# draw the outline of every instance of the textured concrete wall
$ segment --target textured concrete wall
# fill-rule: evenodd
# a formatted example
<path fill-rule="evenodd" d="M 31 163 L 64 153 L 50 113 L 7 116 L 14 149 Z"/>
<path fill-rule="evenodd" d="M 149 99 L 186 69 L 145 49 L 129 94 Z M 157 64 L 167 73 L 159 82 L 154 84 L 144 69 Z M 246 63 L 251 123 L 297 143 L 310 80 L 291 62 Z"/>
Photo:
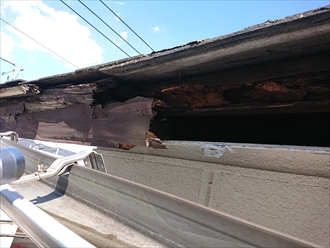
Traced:
<path fill-rule="evenodd" d="M 140 148 L 126 152 L 115 150 L 100 150 L 104 157 L 107 167 L 108 173 L 140 183 L 190 200 L 279 231 L 325 246 L 329 246 L 330 226 L 329 170 L 330 166 L 328 149 L 303 149 L 268 147 L 246 147 L 232 146 L 227 149 L 222 145 L 211 147 L 211 154 L 200 144 L 193 144 L 167 143 L 168 150 L 159 151 L 148 148 Z"/>

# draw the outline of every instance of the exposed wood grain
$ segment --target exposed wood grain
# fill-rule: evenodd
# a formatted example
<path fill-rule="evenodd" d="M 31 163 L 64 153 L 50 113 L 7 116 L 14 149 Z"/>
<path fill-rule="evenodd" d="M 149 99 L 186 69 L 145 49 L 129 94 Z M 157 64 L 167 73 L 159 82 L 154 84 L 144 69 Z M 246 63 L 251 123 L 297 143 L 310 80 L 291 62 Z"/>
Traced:
<path fill-rule="evenodd" d="M 4 88 L 0 89 L 0 98 L 19 97 L 29 95 L 33 95 L 38 94 L 40 93 L 39 88 L 38 86 L 31 84 L 22 84 L 22 85 L 6 88 Z"/>

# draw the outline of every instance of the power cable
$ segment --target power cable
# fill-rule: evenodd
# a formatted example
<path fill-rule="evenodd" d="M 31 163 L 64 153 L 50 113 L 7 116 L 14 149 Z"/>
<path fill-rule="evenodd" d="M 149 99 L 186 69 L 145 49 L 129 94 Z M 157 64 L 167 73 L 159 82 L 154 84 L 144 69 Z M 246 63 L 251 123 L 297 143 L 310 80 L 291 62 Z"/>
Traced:
<path fill-rule="evenodd" d="M 72 11 L 86 22 L 91 26 L 103 36 L 114 45 L 120 50 L 124 53 L 129 57 L 132 57 L 128 54 L 122 49 L 106 36 L 94 26 L 78 13 L 68 5 L 62 0 L 59 0 L 65 5 Z"/>
<path fill-rule="evenodd" d="M 12 66 L 16 66 L 16 64 L 5 59 L 1 57 L 0 58 L 0 59 L 6 61 L 8 63 L 14 65 Z"/>
<path fill-rule="evenodd" d="M 43 47 L 54 54 L 70 64 L 77 68 L 79 68 L 79 67 L 70 62 L 55 52 L 45 46 L 28 35 L 26 34 L 22 31 L 17 28 L 3 19 L 1 17 L 0 20 L 4 22 L 21 33 L 29 38 Z"/>
<path fill-rule="evenodd" d="M 77 1 L 80 3 L 92 13 L 101 21 L 110 29 L 118 36 L 133 49 L 139 54 L 142 54 L 137 50 L 128 42 L 119 34 L 105 22 L 94 12 L 87 6 L 81 1 L 79 0 Z"/>
<path fill-rule="evenodd" d="M 98 0 L 111 12 L 123 23 L 135 34 L 138 38 L 142 41 L 154 52 L 153 48 L 145 41 L 127 24 L 109 7 L 101 0 Z"/>

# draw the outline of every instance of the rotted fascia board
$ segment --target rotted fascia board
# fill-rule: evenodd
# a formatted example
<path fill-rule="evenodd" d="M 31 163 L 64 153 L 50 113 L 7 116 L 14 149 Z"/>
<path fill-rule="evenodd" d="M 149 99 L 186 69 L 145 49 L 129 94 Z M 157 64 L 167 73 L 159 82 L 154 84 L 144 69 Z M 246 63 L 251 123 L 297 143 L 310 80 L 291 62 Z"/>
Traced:
<path fill-rule="evenodd" d="M 303 13 L 273 21 L 268 21 L 264 23 L 250 27 L 238 32 L 227 35 L 201 41 L 192 42 L 182 46 L 150 54 L 140 58 L 133 59 L 117 64 L 113 64 L 108 67 L 100 68 L 101 71 L 113 76 L 130 81 L 161 80 L 176 78 L 181 74 L 187 77 L 197 75 L 202 75 L 208 73 L 242 67 L 253 64 L 259 63 L 291 57 L 304 55 L 328 50 L 330 39 L 328 32 L 330 25 L 329 20 L 329 6 L 321 9 Z"/>
<path fill-rule="evenodd" d="M 150 120 L 155 116 L 152 110 L 152 99 L 140 97 L 136 97 L 128 100 L 122 103 L 118 102 L 114 102 L 103 106 L 99 104 L 91 107 L 92 99 L 91 94 L 76 95 L 72 93 L 76 88 L 70 88 L 68 96 L 67 94 L 59 95 L 66 91 L 61 89 L 57 91 L 48 89 L 40 96 L 43 100 L 37 99 L 26 103 L 23 99 L 19 99 L 3 104 L 0 108 L 2 115 L 0 118 L 0 131 L 5 132 L 9 130 L 15 131 L 22 137 L 26 138 L 53 141 L 59 142 L 63 141 L 81 144 L 95 145 L 109 147 L 119 147 L 125 144 L 132 146 L 137 145 L 145 146 L 145 134 L 149 129 Z M 85 88 L 81 88 L 82 94 Z"/>
<path fill-rule="evenodd" d="M 6 88 L 0 89 L 0 99 L 6 98 L 19 97 L 30 95 L 35 95 L 40 93 L 39 87 L 33 84 L 22 84 L 17 86 Z"/>

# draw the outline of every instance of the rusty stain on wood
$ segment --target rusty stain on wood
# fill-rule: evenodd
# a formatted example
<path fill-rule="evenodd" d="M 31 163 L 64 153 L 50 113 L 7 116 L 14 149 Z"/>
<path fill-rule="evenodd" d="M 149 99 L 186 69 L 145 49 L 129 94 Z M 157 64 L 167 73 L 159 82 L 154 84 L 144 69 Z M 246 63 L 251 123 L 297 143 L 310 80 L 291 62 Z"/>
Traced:
<path fill-rule="evenodd" d="M 241 84 L 228 85 L 210 86 L 204 85 L 200 81 L 201 85 L 193 84 L 189 84 L 189 79 L 181 85 L 177 86 L 166 85 L 149 91 L 149 95 L 159 100 L 154 102 L 154 110 L 159 111 L 166 108 L 168 113 L 170 108 L 179 108 L 188 110 L 199 109 L 208 109 L 226 107 L 242 106 L 246 107 L 251 106 L 276 106 L 280 104 L 290 104 L 300 102 L 321 102 L 330 103 L 329 95 L 330 91 L 330 85 L 328 84 L 330 77 L 327 73 L 321 76 L 310 77 L 298 76 L 294 79 L 290 78 L 284 78 L 276 80 L 261 82 L 249 82 Z"/>

